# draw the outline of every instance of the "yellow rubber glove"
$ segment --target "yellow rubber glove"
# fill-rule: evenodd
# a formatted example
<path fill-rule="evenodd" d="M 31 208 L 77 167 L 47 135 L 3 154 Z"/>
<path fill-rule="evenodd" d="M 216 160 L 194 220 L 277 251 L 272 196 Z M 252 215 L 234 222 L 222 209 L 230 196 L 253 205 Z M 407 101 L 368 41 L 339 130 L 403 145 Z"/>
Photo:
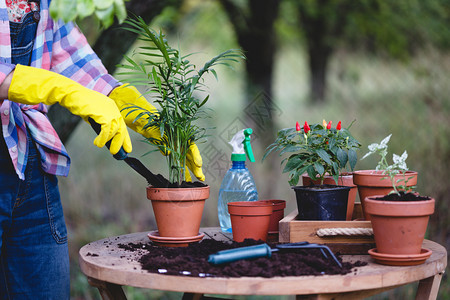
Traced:
<path fill-rule="evenodd" d="M 196 144 L 192 143 L 189 148 L 187 153 L 186 162 L 187 166 L 198 180 L 203 181 L 205 180 L 205 175 L 203 174 L 202 167 L 202 158 Z M 186 179 L 189 174 L 190 173 L 186 170 L 187 176 L 186 174 Z M 192 180 L 188 180 L 186 181 L 190 181 Z"/>
<path fill-rule="evenodd" d="M 142 108 L 144 111 L 157 112 L 156 108 L 147 101 L 139 92 L 135 87 L 126 84 L 116 88 L 110 93 L 109 97 L 114 100 L 121 112 L 127 126 L 136 132 L 147 138 L 161 139 L 161 136 L 159 128 L 151 128 L 143 129 L 147 123 L 146 119 L 142 118 L 135 120 L 141 111 L 137 110 L 132 111 L 124 108 L 135 106 Z M 198 180 L 204 181 L 205 177 L 202 170 L 202 159 L 197 146 L 193 142 L 188 149 L 186 165 Z M 186 181 L 193 181 L 189 172 L 185 167 L 185 177 Z"/>
<path fill-rule="evenodd" d="M 90 117 L 101 126 L 101 133 L 95 138 L 94 143 L 97 147 L 102 147 L 111 139 L 110 152 L 115 155 L 122 146 L 127 153 L 132 152 L 132 144 L 125 123 L 121 114 L 114 102 L 106 96 L 98 92 L 91 90 L 72 80 L 56 73 L 42 69 L 20 65 L 16 65 L 8 92 L 8 99 L 15 102 L 31 105 L 42 103 L 49 105 L 57 103 L 66 108 L 72 113 L 81 117 L 87 122 Z"/>

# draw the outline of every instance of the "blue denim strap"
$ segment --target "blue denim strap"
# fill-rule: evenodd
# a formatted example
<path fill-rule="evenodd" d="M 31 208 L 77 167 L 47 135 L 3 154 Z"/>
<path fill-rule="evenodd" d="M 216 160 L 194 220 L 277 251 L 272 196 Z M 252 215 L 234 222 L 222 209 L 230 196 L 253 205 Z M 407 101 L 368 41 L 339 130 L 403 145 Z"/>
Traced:
<path fill-rule="evenodd" d="M 31 55 L 33 48 L 36 35 L 37 23 L 33 17 L 34 12 L 30 12 L 24 17 L 22 22 L 18 23 L 14 22 L 10 22 L 11 49 L 11 59 L 13 64 L 30 65 L 31 59 Z"/>

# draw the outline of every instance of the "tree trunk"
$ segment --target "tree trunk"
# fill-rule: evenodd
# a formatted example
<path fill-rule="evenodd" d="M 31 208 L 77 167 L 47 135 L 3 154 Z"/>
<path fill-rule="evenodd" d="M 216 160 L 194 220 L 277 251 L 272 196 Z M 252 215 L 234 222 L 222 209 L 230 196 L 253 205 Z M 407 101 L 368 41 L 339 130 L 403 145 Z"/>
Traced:
<path fill-rule="evenodd" d="M 309 14 L 300 6 L 299 11 L 301 25 L 305 34 L 307 42 L 308 62 L 310 74 L 310 97 L 313 102 L 325 102 L 326 86 L 326 79 L 328 63 L 330 56 L 332 52 L 332 48 L 328 45 L 327 40 L 329 35 L 326 17 L 319 13 L 313 16 Z"/>
<path fill-rule="evenodd" d="M 121 29 L 116 21 L 112 26 L 102 32 L 92 48 L 102 61 L 109 73 L 113 74 L 118 63 L 122 60 L 123 56 L 133 44 L 137 38 L 137 34 Z M 81 119 L 79 117 L 72 114 L 66 109 L 57 104 L 51 106 L 48 113 L 49 118 L 63 143 L 67 142 Z M 152 0 L 133 0 L 126 2 L 126 8 L 130 15 L 134 14 L 141 16 L 148 24 L 155 17 L 166 7 L 173 5 L 180 5 L 182 0 L 168 0 L 164 1 Z"/>
<path fill-rule="evenodd" d="M 327 46 L 320 41 L 320 37 L 312 41 L 308 41 L 309 67 L 311 79 L 310 80 L 310 96 L 312 101 L 317 102 L 323 103 L 325 101 L 326 87 L 326 78 L 329 59 L 332 53 L 331 48 Z"/>
<path fill-rule="evenodd" d="M 354 3 L 350 1 L 317 0 L 315 1 L 300 1 L 296 3 L 300 19 L 301 28 L 305 34 L 307 47 L 309 71 L 310 71 L 310 96 L 312 102 L 324 102 L 326 98 L 326 89 L 327 85 L 326 81 L 328 64 L 335 47 L 338 43 L 344 34 L 344 29 L 348 21 L 347 17 L 349 12 L 354 7 Z"/>
<path fill-rule="evenodd" d="M 263 150 L 270 143 L 274 133 L 274 115 L 281 113 L 274 105 L 272 97 L 272 79 L 275 53 L 276 49 L 276 39 L 274 27 L 274 22 L 278 15 L 280 0 L 268 0 L 264 1 L 254 0 L 248 0 L 248 6 L 244 9 L 240 8 L 233 0 L 220 0 L 234 28 L 239 44 L 245 53 L 247 58 L 245 62 L 246 66 L 246 103 L 244 111 L 246 118 L 246 122 L 255 132 L 256 142 L 261 145 Z"/>
<path fill-rule="evenodd" d="M 254 132 L 252 139 L 252 147 L 255 151 L 255 156 L 262 157 L 264 151 L 273 141 L 276 132 L 274 124 L 274 117 L 279 117 L 283 111 L 275 105 L 272 96 L 272 82 L 276 44 L 276 39 L 274 23 L 278 15 L 280 0 L 248 0 L 245 8 L 238 7 L 235 0 L 220 0 L 234 28 L 239 43 L 247 58 L 245 62 L 246 66 L 246 102 L 244 110 L 245 125 L 252 128 Z M 278 176 L 278 163 L 272 156 L 265 160 L 262 172 L 270 178 Z M 269 185 L 261 185 L 258 191 L 260 199 L 273 197 L 273 188 Z"/>

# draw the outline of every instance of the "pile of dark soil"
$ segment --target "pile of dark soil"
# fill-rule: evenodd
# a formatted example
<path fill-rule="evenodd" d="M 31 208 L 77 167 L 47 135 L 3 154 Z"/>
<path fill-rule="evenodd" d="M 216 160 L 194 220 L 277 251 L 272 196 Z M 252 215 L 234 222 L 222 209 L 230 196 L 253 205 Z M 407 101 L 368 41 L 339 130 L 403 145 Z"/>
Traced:
<path fill-rule="evenodd" d="M 154 187 L 163 188 L 188 188 L 203 187 L 207 186 L 207 185 L 199 181 L 192 182 L 188 182 L 184 181 L 180 184 L 176 183 L 172 183 L 162 175 L 157 173 L 156 178 L 160 181 L 160 185 L 154 185 Z"/>
<path fill-rule="evenodd" d="M 431 200 L 431 198 L 426 196 L 421 196 L 415 193 L 406 193 L 400 190 L 399 194 L 395 193 L 393 193 L 386 195 L 382 197 L 375 198 L 375 200 L 392 201 L 418 201 Z"/>
<path fill-rule="evenodd" d="M 291 276 L 314 275 L 322 275 L 327 274 L 332 275 L 345 274 L 349 273 L 356 267 L 366 265 L 367 263 L 359 261 L 352 263 L 343 261 L 341 269 L 331 258 L 326 260 L 318 249 L 298 249 L 294 250 L 274 252 L 270 258 L 265 257 L 248 260 L 243 260 L 221 265 L 216 265 L 208 263 L 208 256 L 222 250 L 254 245 L 262 243 L 261 241 L 256 241 L 248 239 L 240 243 L 234 242 L 230 244 L 209 239 L 206 239 L 199 243 L 192 244 L 188 247 L 171 248 L 169 247 L 160 247 L 151 243 L 145 244 L 139 243 L 119 244 L 119 248 L 131 251 L 141 251 L 145 248 L 148 252 L 142 255 L 139 259 L 142 268 L 150 272 L 154 273 L 200 277 L 235 277 L 250 276 L 260 277 Z M 341 258 L 337 255 L 338 259 L 342 262 Z M 269 245 L 273 248 L 276 245 Z"/>

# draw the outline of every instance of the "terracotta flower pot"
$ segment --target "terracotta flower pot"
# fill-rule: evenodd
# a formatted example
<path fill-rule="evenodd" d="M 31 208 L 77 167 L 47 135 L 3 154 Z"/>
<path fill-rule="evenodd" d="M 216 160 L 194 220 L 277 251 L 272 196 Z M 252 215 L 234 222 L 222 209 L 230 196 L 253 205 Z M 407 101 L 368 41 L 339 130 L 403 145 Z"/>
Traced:
<path fill-rule="evenodd" d="M 374 237 L 378 253 L 400 255 L 413 255 L 420 254 L 422 245 L 427 227 L 429 216 L 434 213 L 435 199 L 419 201 L 393 201 L 375 200 L 375 198 L 384 196 L 374 196 L 365 198 L 366 207 L 365 208 L 371 216 L 371 222 L 374 233 Z"/>
<path fill-rule="evenodd" d="M 228 202 L 228 210 L 230 214 L 231 224 L 232 226 L 233 240 L 237 242 L 241 242 L 248 238 L 266 241 L 267 239 L 270 221 L 273 209 L 273 204 L 260 201 L 241 201 L 237 202 Z"/>
<path fill-rule="evenodd" d="M 377 195 L 384 195 L 388 194 L 393 190 L 392 185 L 391 179 L 381 171 L 371 170 L 361 170 L 353 172 L 353 182 L 358 186 L 358 190 L 365 220 L 369 220 L 372 218 L 366 213 L 365 204 L 365 199 L 372 196 Z M 418 173 L 414 171 L 406 171 L 406 178 L 412 177 L 408 182 L 407 186 L 415 186 L 417 183 L 417 179 Z M 401 180 L 403 179 L 403 175 L 398 174 L 395 178 L 396 180 L 400 179 Z"/>
<path fill-rule="evenodd" d="M 346 217 L 346 221 L 352 220 L 353 213 L 354 209 L 357 190 L 357 186 L 353 182 L 353 174 L 350 172 L 345 172 L 340 175 L 338 181 L 338 185 L 350 187 L 348 197 Z M 318 185 L 321 182 L 318 180 L 312 181 L 310 177 L 306 174 L 302 174 L 302 181 L 304 186 L 308 186 L 314 184 Z M 324 180 L 324 184 L 335 185 L 336 183 L 332 176 L 325 176 Z"/>
<path fill-rule="evenodd" d="M 260 202 L 266 202 L 272 204 L 273 208 L 273 210 L 270 219 L 269 230 L 268 228 L 269 234 L 277 234 L 279 231 L 279 221 L 284 218 L 284 210 L 286 206 L 286 201 L 284 200 L 277 200 L 273 199 L 271 200 L 260 200 Z"/>
<path fill-rule="evenodd" d="M 205 201 L 209 196 L 210 188 L 208 186 L 196 188 L 159 188 L 147 187 L 147 197 L 152 203 L 159 234 L 162 237 L 190 237 L 198 235 Z"/>

